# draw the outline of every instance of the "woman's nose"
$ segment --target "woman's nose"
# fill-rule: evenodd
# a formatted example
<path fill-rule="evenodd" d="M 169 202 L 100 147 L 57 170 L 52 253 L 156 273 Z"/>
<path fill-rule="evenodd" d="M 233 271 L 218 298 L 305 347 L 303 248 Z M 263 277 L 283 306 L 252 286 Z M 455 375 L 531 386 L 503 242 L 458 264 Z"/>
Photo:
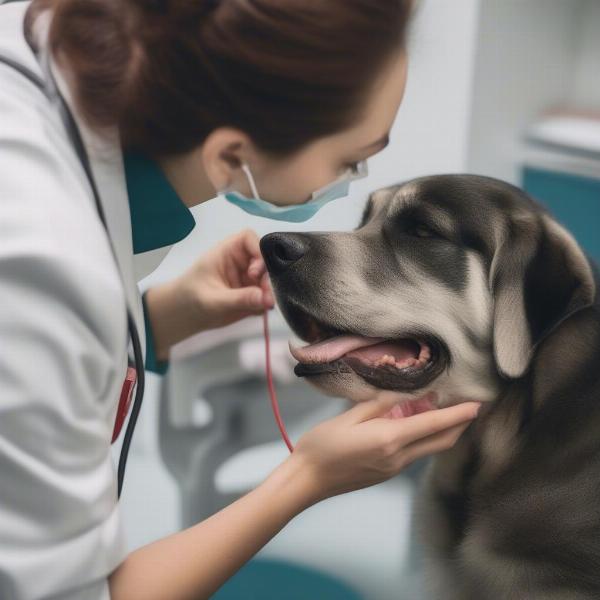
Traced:
<path fill-rule="evenodd" d="M 271 233 L 260 239 L 260 248 L 266 265 L 270 274 L 275 275 L 280 273 L 297 261 L 309 250 L 309 241 L 307 236 L 300 233 Z"/>

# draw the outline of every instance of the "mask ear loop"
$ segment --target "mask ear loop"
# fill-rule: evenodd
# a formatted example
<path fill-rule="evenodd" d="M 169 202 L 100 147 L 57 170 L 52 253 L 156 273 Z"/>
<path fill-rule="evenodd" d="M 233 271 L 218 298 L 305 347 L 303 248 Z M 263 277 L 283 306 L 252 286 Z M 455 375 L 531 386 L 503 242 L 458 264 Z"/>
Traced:
<path fill-rule="evenodd" d="M 349 168 L 335 179 L 335 180 L 313 192 L 310 199 L 305 203 L 308 204 L 316 200 L 320 196 L 336 186 L 342 181 L 347 180 L 351 182 L 355 180 L 365 178 L 368 174 L 368 168 L 366 160 L 362 160 L 358 165 L 356 170 Z"/>
<path fill-rule="evenodd" d="M 252 175 L 248 164 L 244 162 L 241 167 L 242 170 L 245 174 L 249 182 L 252 193 L 254 198 L 260 199 L 254 179 Z"/>

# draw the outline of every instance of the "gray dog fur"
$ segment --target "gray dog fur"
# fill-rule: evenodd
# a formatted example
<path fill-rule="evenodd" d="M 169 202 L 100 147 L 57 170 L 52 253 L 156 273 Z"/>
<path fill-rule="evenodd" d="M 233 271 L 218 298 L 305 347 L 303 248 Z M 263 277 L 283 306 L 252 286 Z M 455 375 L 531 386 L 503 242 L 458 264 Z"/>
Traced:
<path fill-rule="evenodd" d="M 571 600 L 600 598 L 600 309 L 597 297 L 598 271 L 571 236 L 541 205 L 514 186 L 491 178 L 469 175 L 442 175 L 421 178 L 372 193 L 358 228 L 351 232 L 277 233 L 265 236 L 260 242 L 279 306 L 297 336 L 311 342 L 340 332 L 390 338 L 422 336 L 435 345 L 438 369 L 396 388 L 410 399 L 434 390 L 439 408 L 467 400 L 483 401 L 481 413 L 451 450 L 436 455 L 428 466 L 416 503 L 431 598 L 438 600 Z M 349 366 L 309 373 L 308 381 L 326 393 L 360 402 L 372 396 L 378 381 L 368 381 Z M 393 389 L 388 379 L 380 385 Z"/>

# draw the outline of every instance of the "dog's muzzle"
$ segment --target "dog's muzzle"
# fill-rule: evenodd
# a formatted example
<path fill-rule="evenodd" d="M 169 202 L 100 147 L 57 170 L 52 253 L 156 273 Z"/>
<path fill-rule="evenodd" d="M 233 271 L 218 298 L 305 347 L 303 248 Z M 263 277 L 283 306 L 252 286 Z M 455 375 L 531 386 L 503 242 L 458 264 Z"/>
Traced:
<path fill-rule="evenodd" d="M 260 243 L 263 256 L 278 293 L 278 303 L 286 320 L 298 337 L 310 343 L 304 347 L 290 345 L 290 351 L 298 363 L 294 370 L 298 377 L 312 377 L 348 373 L 355 373 L 372 386 L 383 389 L 408 392 L 420 390 L 437 378 L 449 363 L 449 355 L 444 345 L 434 336 L 420 332 L 403 332 L 384 338 L 365 337 L 361 331 L 341 331 L 335 325 L 323 321 L 294 298 L 299 292 L 294 272 L 311 250 L 311 239 L 308 234 L 286 233 L 273 233 L 262 238 Z"/>

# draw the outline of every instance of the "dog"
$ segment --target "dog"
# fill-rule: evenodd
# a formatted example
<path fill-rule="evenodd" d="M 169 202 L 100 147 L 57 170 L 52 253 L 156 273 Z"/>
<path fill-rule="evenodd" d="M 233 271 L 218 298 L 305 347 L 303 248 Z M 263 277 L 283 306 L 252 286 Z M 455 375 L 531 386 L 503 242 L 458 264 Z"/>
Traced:
<path fill-rule="evenodd" d="M 434 175 L 378 190 L 370 195 L 359 226 L 351 232 L 270 233 L 259 241 L 280 311 L 295 334 L 309 345 L 289 347 L 298 362 L 294 372 L 326 394 L 361 402 L 383 389 L 398 392 L 404 416 L 472 400 L 483 402 L 480 413 L 450 450 L 436 454 L 428 464 L 415 502 L 429 592 L 435 600 L 579 600 L 600 598 L 600 309 L 597 296 L 598 270 L 568 231 L 537 201 L 507 182 L 476 175 Z"/>

